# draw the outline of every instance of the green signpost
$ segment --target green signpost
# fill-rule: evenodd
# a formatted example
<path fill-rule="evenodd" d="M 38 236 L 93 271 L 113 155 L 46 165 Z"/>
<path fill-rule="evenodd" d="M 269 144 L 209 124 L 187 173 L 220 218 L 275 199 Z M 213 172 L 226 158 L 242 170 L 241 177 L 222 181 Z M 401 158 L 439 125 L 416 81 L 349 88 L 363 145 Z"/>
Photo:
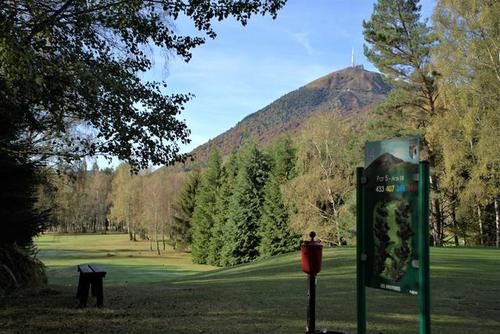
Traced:
<path fill-rule="evenodd" d="M 366 287 L 370 287 L 419 296 L 420 334 L 430 334 L 429 267 L 428 197 L 429 193 L 429 170 L 427 162 L 419 162 L 419 138 L 399 138 L 390 140 L 367 143 L 365 149 L 365 168 L 357 168 L 357 294 L 358 334 L 366 334 Z"/>

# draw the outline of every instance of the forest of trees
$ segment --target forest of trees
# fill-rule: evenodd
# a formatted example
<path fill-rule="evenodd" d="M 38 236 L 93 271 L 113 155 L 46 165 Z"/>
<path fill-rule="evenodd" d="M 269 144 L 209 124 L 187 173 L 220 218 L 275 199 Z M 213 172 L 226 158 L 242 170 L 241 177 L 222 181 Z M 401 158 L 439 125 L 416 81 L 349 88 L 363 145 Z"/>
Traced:
<path fill-rule="evenodd" d="M 300 238 L 314 229 L 326 243 L 333 245 L 353 244 L 355 237 L 355 214 L 354 169 L 362 164 L 364 142 L 400 136 L 421 136 L 423 158 L 430 161 L 432 170 L 431 237 L 433 245 L 500 246 L 499 188 L 500 145 L 496 139 L 500 127 L 499 88 L 500 82 L 498 4 L 493 1 L 438 1 L 431 24 L 421 20 L 418 2 L 380 0 L 375 6 L 372 16 L 363 26 L 366 41 L 365 54 L 394 87 L 387 99 L 364 119 L 343 116 L 334 109 L 313 116 L 303 125 L 301 133 L 293 139 L 282 137 L 263 151 L 250 140 L 225 158 L 213 147 L 205 166 L 186 172 L 177 172 L 167 168 L 130 174 L 128 165 L 121 165 L 114 171 L 87 170 L 81 165 L 72 170 L 73 176 L 52 175 L 52 196 L 40 196 L 40 205 L 53 208 L 49 219 L 57 231 L 87 232 L 128 231 L 130 240 L 149 239 L 152 249 L 160 253 L 168 242 L 177 248 L 192 250 L 193 262 L 225 266 L 292 251 L 298 248 Z"/>
<path fill-rule="evenodd" d="M 333 245 L 353 244 L 355 237 L 355 214 L 354 171 L 362 162 L 364 142 L 402 136 L 420 136 L 423 156 L 431 164 L 431 241 L 434 246 L 500 246 L 500 144 L 497 138 L 500 128 L 500 2 L 492 0 L 438 0 L 431 21 L 422 20 L 417 0 L 379 0 L 374 6 L 372 16 L 363 23 L 366 56 L 393 87 L 386 100 L 362 119 L 341 116 L 334 108 L 315 115 L 303 124 L 301 133 L 292 139 L 282 138 L 265 148 L 259 147 L 250 139 L 228 156 L 221 156 L 213 147 L 207 162 L 199 161 L 187 172 L 165 167 L 155 171 L 144 169 L 149 164 L 171 163 L 181 157 L 176 141 L 187 142 L 188 129 L 175 118 L 190 95 L 162 96 L 159 83 L 142 84 L 136 75 L 152 66 L 137 46 L 144 44 L 142 36 L 150 36 L 158 46 L 173 50 L 188 61 L 190 50 L 205 41 L 174 35 L 165 25 L 157 35 L 159 9 L 139 0 L 138 7 L 121 6 L 111 21 L 105 21 L 96 7 L 82 12 L 70 5 L 40 16 L 34 11 L 30 21 L 21 11 L 31 9 L 10 3 L 0 6 L 5 23 L 0 34 L 0 167 L 6 181 L 1 194 L 2 234 L 0 240 L 0 261 L 7 277 L 19 275 L 11 269 L 26 263 L 27 281 L 34 277 L 43 280 L 43 269 L 30 255 L 33 249 L 32 238 L 43 231 L 106 233 L 111 231 L 127 233 L 131 242 L 141 239 L 149 240 L 151 250 L 161 254 L 169 244 L 178 249 L 191 250 L 194 262 L 225 266 L 296 250 L 301 237 L 314 229 L 325 243 Z M 251 13 L 275 14 L 285 2 L 268 0 L 247 2 L 227 8 L 214 7 L 206 13 L 182 7 L 176 8 L 177 14 L 185 12 L 210 37 L 216 37 L 210 25 L 210 18 L 233 16 L 245 23 Z M 106 29 L 115 24 L 124 48 L 124 59 L 113 58 L 109 45 L 97 39 L 92 19 Z M 112 170 L 101 170 L 95 165 L 89 168 L 84 157 L 96 154 L 116 155 L 127 162 Z M 82 29 L 61 31 L 61 36 L 54 36 L 61 13 L 78 21 Z M 142 24 L 131 30 L 118 19 L 133 14 Z M 89 47 L 73 43 L 81 32 Z M 81 123 L 94 130 L 82 137 Z M 144 10 L 151 12 L 149 26 L 143 14 Z M 138 112 L 139 103 L 148 108 L 149 112 Z M 45 40 L 60 41 L 46 46 Z"/>
<path fill-rule="evenodd" d="M 178 145 L 188 143 L 190 131 L 184 121 L 178 117 L 191 97 L 190 93 L 171 93 L 165 81 L 157 82 L 143 79 L 142 75 L 154 67 L 151 58 L 153 51 L 175 56 L 188 63 L 193 49 L 216 37 L 213 23 L 230 18 L 244 26 L 254 15 L 269 15 L 274 19 L 286 0 L 214 1 L 150 0 L 126 1 L 67 1 L 21 0 L 0 2 L 0 174 L 5 181 L 0 189 L 0 293 L 23 286 L 38 285 L 45 280 L 44 265 L 37 259 L 33 238 L 57 221 L 65 229 L 79 231 L 94 231 L 108 224 L 102 213 L 108 203 L 101 201 L 98 208 L 88 207 L 105 196 L 94 191 L 105 191 L 109 174 L 94 170 L 92 178 L 81 166 L 84 158 L 98 156 L 125 160 L 135 172 L 152 165 L 171 164 L 184 158 Z M 174 28 L 178 18 L 192 23 L 199 33 L 194 36 L 183 35 Z M 148 224 L 156 227 L 155 236 L 165 232 L 158 225 L 158 212 L 147 218 Z M 153 203 L 161 196 L 164 188 L 151 193 Z M 137 212 L 125 222 L 133 227 Z M 70 171 L 60 178 L 57 173 Z M 76 189 L 78 194 L 69 193 Z"/>
<path fill-rule="evenodd" d="M 386 136 L 419 135 L 423 140 L 424 159 L 429 160 L 431 167 L 431 223 L 432 245 L 439 246 L 448 244 L 483 245 L 494 245 L 499 248 L 500 236 L 500 211 L 498 202 L 500 193 L 500 147 L 497 138 L 500 127 L 500 27 L 498 23 L 500 3 L 492 0 L 475 1 L 447 0 L 438 1 L 432 19 L 432 25 L 420 19 L 420 7 L 417 1 L 398 1 L 380 0 L 375 6 L 371 19 L 363 23 L 366 44 L 365 55 L 393 84 L 394 88 L 387 99 L 368 123 L 366 134 L 379 138 Z"/>
<path fill-rule="evenodd" d="M 138 174 L 132 174 L 130 165 L 124 164 L 118 166 L 115 171 L 110 169 L 100 170 L 95 162 L 91 169 L 87 169 L 87 164 L 85 162 L 78 164 L 73 164 L 65 169 L 63 173 L 57 173 L 50 169 L 46 170 L 48 182 L 38 188 L 38 198 L 37 207 L 43 211 L 48 211 L 48 231 L 63 233 L 93 233 L 128 232 L 130 241 L 149 240 L 151 249 L 159 253 L 166 248 L 166 241 L 171 239 L 174 235 L 183 235 L 180 231 L 175 233 L 177 226 L 173 212 L 175 205 L 176 196 L 184 182 L 185 174 L 173 173 L 165 173 L 162 169 L 154 173 L 150 171 L 143 171 Z"/>

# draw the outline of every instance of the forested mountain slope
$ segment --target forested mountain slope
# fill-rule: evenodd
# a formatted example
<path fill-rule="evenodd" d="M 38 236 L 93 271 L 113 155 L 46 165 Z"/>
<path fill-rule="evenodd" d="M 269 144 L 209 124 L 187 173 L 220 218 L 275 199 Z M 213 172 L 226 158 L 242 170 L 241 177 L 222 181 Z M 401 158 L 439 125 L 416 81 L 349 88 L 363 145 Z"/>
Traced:
<path fill-rule="evenodd" d="M 195 160 L 200 161 L 206 160 L 209 148 L 214 145 L 220 150 L 221 154 L 225 155 L 242 144 L 246 138 L 253 138 L 259 145 L 264 146 L 283 133 L 296 133 L 306 119 L 315 113 L 322 111 L 340 112 L 344 116 L 365 113 L 383 100 L 391 89 L 380 74 L 365 70 L 361 67 L 350 67 L 329 74 L 283 96 L 262 109 L 246 117 L 232 128 L 193 150 L 193 156 Z"/>

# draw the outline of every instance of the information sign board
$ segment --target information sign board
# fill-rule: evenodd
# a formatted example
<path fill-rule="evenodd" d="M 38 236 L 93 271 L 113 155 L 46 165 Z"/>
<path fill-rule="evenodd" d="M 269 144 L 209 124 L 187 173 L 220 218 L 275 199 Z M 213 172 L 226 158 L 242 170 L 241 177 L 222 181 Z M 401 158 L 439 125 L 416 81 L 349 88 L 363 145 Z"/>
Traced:
<path fill-rule="evenodd" d="M 398 138 L 384 141 L 370 142 L 365 146 L 364 195 L 364 215 L 366 266 L 366 279 L 365 284 L 370 287 L 417 295 L 419 291 L 419 241 L 418 226 L 419 222 L 418 197 L 419 138 Z"/>

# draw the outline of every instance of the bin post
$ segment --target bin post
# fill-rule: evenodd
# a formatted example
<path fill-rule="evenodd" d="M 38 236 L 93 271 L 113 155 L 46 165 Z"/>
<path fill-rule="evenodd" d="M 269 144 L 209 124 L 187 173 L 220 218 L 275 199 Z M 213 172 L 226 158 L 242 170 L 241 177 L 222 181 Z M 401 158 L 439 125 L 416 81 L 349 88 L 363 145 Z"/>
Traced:
<path fill-rule="evenodd" d="M 316 300 L 316 275 L 310 274 L 308 275 L 309 283 L 308 299 L 307 318 L 307 330 L 306 334 L 311 334 L 315 332 L 315 320 L 316 314 L 315 310 Z"/>
<path fill-rule="evenodd" d="M 317 279 L 316 281 L 317 274 L 321 271 L 322 251 L 322 246 L 320 242 L 315 240 L 316 233 L 312 230 L 309 235 L 311 239 L 303 242 L 301 246 L 301 255 L 302 271 L 308 275 L 308 294 L 307 317 L 306 334 L 311 334 L 315 333 L 316 301 L 316 287 Z"/>

